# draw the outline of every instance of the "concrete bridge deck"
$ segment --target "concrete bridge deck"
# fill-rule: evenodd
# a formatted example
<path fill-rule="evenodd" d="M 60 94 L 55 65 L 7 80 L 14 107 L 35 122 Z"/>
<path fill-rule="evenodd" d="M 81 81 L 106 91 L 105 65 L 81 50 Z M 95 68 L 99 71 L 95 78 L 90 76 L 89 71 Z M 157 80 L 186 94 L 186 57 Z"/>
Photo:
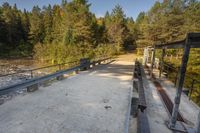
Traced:
<path fill-rule="evenodd" d="M 110 64 L 98 66 L 90 70 L 68 78 L 61 81 L 55 82 L 46 87 L 42 87 L 37 91 L 33 93 L 18 96 L 0 106 L 0 133 L 119 133 L 126 132 L 128 128 L 128 119 L 132 86 L 133 55 L 129 55 L 126 57 L 122 57 L 118 59 Z"/>
<path fill-rule="evenodd" d="M 45 87 L 42 87 L 33 93 L 28 93 L 17 96 L 6 102 L 0 106 L 0 133 L 129 133 L 137 133 L 137 117 L 133 115 L 129 116 L 130 112 L 131 98 L 138 98 L 138 94 L 134 87 L 132 88 L 133 62 L 135 56 L 132 54 L 121 56 L 115 61 L 108 64 L 103 64 L 87 71 L 81 72 L 74 76 L 72 76 L 60 81 L 52 82 Z M 173 131 L 167 128 L 166 123 L 170 118 L 166 109 L 152 81 L 148 75 L 148 70 L 145 68 L 144 77 L 144 83 L 145 95 L 147 102 L 147 107 L 146 112 L 151 133 L 174 133 Z M 200 109 L 183 94 L 181 101 L 180 110 L 187 122 L 184 126 L 194 128 L 197 120 L 197 116 Z M 176 90 L 171 82 L 164 77 L 157 79 L 172 101 L 174 99 Z M 158 73 L 155 69 L 154 73 L 157 77 Z"/>

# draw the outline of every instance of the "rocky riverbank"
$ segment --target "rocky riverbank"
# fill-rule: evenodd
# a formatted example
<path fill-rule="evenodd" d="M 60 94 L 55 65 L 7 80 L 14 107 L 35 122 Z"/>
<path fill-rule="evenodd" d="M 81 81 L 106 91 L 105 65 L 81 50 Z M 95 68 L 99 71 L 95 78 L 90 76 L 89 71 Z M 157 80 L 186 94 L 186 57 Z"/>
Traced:
<path fill-rule="evenodd" d="M 22 82 L 20 81 L 26 80 L 31 78 L 31 73 L 27 71 L 27 72 L 24 71 L 35 68 L 40 66 L 42 65 L 31 59 L 0 59 L 0 88 L 17 83 Z M 19 95 L 24 95 L 26 91 L 26 89 L 22 89 L 17 91 L 6 95 L 0 96 L 0 105 L 4 103 L 4 102 L 13 98 L 14 96 Z M 37 73 L 42 73 L 40 72 L 39 72 Z M 17 74 L 12 74 L 15 73 Z M 13 75 L 8 75 L 11 74 Z M 5 76 L 6 75 L 8 76 Z"/>

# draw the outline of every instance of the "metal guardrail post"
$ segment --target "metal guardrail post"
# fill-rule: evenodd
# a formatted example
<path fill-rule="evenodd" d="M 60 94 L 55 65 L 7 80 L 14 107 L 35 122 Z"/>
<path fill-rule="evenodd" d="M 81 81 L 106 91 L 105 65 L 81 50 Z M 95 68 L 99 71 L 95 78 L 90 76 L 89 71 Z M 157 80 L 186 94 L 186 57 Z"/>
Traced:
<path fill-rule="evenodd" d="M 165 48 L 162 49 L 161 62 L 160 67 L 159 78 L 161 78 L 161 75 L 163 71 L 164 61 L 165 52 Z"/>
<path fill-rule="evenodd" d="M 79 71 L 77 69 L 75 72 L 74 70 L 74 74 L 79 74 Z"/>
<path fill-rule="evenodd" d="M 31 76 L 32 79 L 33 77 L 33 72 L 34 71 L 30 70 Z"/>
<path fill-rule="evenodd" d="M 189 99 L 190 100 L 191 100 L 191 96 L 193 91 L 195 81 L 196 80 L 192 79 L 192 82 L 190 90 Z"/>
<path fill-rule="evenodd" d="M 33 92 L 39 89 L 39 87 L 38 83 L 35 84 L 28 87 L 27 88 L 27 92 Z"/>
<path fill-rule="evenodd" d="M 176 88 L 177 83 L 178 73 L 178 72 L 176 74 L 174 84 Z"/>
<path fill-rule="evenodd" d="M 169 67 L 167 67 L 167 74 L 166 76 L 168 79 L 169 75 Z"/>
<path fill-rule="evenodd" d="M 152 52 L 151 68 L 151 71 L 150 76 L 152 79 L 153 75 L 153 70 L 155 62 L 155 52 L 156 48 L 155 50 L 155 44 Z"/>
<path fill-rule="evenodd" d="M 58 64 L 59 70 L 61 70 L 61 64 Z"/>

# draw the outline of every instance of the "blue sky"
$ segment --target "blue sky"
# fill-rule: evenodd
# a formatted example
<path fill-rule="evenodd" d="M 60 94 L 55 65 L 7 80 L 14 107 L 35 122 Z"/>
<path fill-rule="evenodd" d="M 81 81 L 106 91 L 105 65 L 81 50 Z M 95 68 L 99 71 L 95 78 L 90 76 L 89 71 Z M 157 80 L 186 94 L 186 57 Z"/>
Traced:
<path fill-rule="evenodd" d="M 125 13 L 127 17 L 132 17 L 135 19 L 136 19 L 138 14 L 142 11 L 148 11 L 153 4 L 158 0 L 88 0 L 90 4 L 91 3 L 92 4 L 90 8 L 92 12 L 96 14 L 97 17 L 104 16 L 105 12 L 108 11 L 112 11 L 113 7 L 118 4 L 122 6 Z M 11 4 L 12 6 L 15 2 L 16 3 L 18 8 L 23 9 L 31 10 L 34 5 L 38 5 L 41 7 L 43 7 L 45 5 L 52 4 L 50 5 L 56 4 L 60 4 L 61 2 L 61 0 L 0 0 L 0 4 L 7 2 Z M 67 0 L 69 1 L 71 0 Z M 160 1 L 162 0 L 159 0 Z"/>

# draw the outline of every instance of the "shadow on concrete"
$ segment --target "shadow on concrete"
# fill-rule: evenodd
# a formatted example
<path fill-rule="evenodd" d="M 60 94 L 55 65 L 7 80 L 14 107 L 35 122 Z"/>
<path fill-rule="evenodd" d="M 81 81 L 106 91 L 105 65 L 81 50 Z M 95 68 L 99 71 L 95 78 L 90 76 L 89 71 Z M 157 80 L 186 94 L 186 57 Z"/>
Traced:
<path fill-rule="evenodd" d="M 129 62 L 123 62 L 114 61 L 110 62 L 111 63 L 104 65 L 106 64 L 103 64 L 94 68 L 88 71 L 95 72 L 99 76 L 101 76 L 109 78 L 114 78 L 119 79 L 125 81 L 125 80 L 127 81 L 132 79 L 133 71 L 133 63 Z"/>

